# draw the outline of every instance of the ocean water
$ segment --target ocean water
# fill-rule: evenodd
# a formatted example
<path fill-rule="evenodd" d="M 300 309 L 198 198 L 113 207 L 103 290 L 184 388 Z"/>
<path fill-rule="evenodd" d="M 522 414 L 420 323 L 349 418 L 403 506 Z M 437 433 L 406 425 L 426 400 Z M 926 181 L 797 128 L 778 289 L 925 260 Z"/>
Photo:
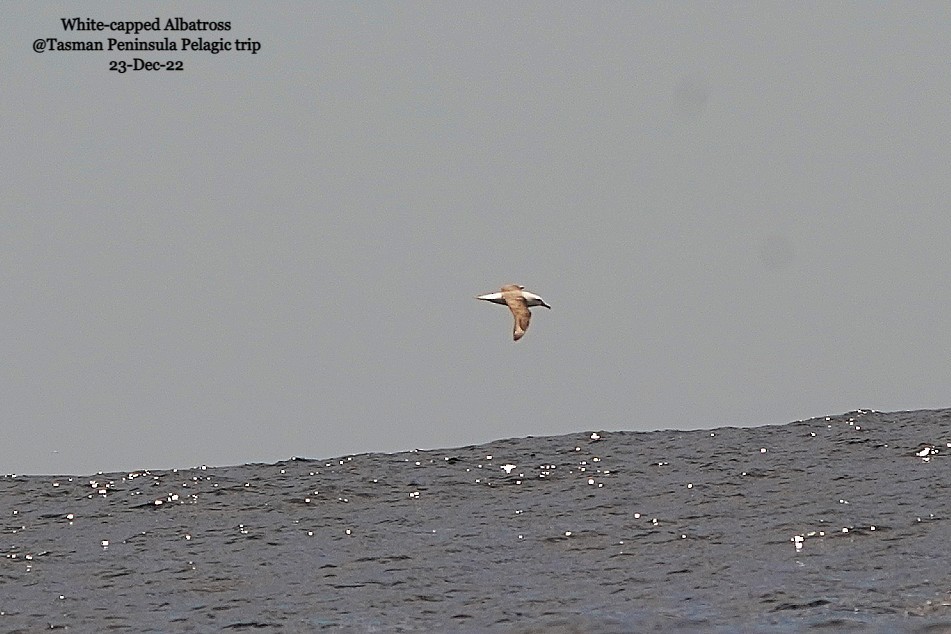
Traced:
<path fill-rule="evenodd" d="M 5 476 L 0 479 L 0 632 L 74 631 L 181 632 L 443 631 L 566 632 L 789 632 L 812 631 L 951 632 L 951 409 L 890 413 L 863 411 L 776 426 L 689 431 L 625 432 L 586 431 L 563 436 L 511 439 L 470 447 L 237 466 L 71 476 Z"/>

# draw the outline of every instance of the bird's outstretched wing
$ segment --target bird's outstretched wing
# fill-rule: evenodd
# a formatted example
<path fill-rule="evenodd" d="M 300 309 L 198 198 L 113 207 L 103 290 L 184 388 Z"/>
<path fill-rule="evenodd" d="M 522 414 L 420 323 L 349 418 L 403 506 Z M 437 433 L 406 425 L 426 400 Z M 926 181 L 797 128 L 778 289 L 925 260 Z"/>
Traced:
<path fill-rule="evenodd" d="M 530 325 L 531 313 L 525 301 L 520 292 L 507 291 L 503 291 L 503 297 L 514 318 L 513 338 L 516 342 L 524 335 Z"/>

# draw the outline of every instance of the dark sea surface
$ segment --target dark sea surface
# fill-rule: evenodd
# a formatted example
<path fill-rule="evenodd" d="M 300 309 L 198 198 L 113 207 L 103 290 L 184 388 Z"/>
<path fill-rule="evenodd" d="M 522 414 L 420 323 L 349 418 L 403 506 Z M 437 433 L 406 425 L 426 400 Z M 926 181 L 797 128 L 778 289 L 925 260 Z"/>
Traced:
<path fill-rule="evenodd" d="M 862 411 L 777 426 L 690 431 L 602 432 L 505 440 L 470 447 L 237 466 L 73 476 L 0 476 L 0 632 L 76 631 L 179 632 L 443 631 L 568 632 L 797 632 L 802 631 L 951 632 L 951 409 L 892 413 Z"/>

